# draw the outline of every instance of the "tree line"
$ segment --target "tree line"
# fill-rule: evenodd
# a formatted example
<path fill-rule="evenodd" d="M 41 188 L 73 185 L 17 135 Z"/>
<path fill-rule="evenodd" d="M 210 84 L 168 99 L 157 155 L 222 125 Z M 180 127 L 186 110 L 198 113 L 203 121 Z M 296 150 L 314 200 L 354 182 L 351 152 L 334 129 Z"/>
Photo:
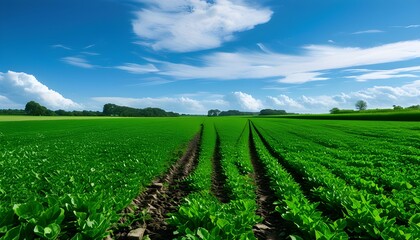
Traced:
<path fill-rule="evenodd" d="M 289 114 L 291 113 L 287 113 L 285 110 L 267 109 L 263 109 L 259 112 L 244 112 L 237 110 L 233 110 L 221 111 L 217 109 L 212 109 L 208 111 L 208 115 L 206 115 L 210 117 L 223 116 L 233 116 L 252 115 L 284 115 Z"/>
<path fill-rule="evenodd" d="M 140 109 L 117 105 L 109 103 L 105 104 L 102 111 L 89 111 L 85 110 L 81 111 L 66 111 L 61 109 L 53 111 L 38 103 L 34 101 L 30 101 L 25 105 L 25 109 L 0 109 L 0 115 L 20 115 L 43 116 L 110 116 L 133 117 L 172 117 L 179 116 L 179 113 L 170 112 L 166 112 L 165 110 L 158 108 L 148 108 Z"/>
<path fill-rule="evenodd" d="M 403 111 L 420 110 L 420 105 L 413 105 L 405 108 L 401 106 L 397 105 L 393 105 L 393 109 L 367 109 L 367 104 L 364 100 L 360 100 L 355 103 L 355 106 L 356 110 L 350 109 L 340 109 L 336 107 L 332 108 L 329 112 L 332 114 L 337 114 L 354 113 L 363 112 L 367 113 L 386 112 L 399 111 Z"/>

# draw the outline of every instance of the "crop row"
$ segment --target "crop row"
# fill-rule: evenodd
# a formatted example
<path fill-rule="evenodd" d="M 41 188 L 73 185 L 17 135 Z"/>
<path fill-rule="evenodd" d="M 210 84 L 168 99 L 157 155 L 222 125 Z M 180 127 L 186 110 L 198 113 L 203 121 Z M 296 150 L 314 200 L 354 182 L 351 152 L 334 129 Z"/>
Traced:
<path fill-rule="evenodd" d="M 108 234 L 107 229 L 119 219 L 118 214 L 153 178 L 166 170 L 184 151 L 185 144 L 199 129 L 199 119 L 161 119 L 115 119 L 107 120 L 92 120 L 13 122 L 2 123 L 0 130 L 3 134 L 0 138 L 0 193 L 0 239 L 29 239 L 38 238 L 53 239 L 57 238 L 64 239 L 100 239 Z"/>
<path fill-rule="evenodd" d="M 255 214 L 257 207 L 255 200 L 255 188 L 250 177 L 240 171 L 251 171 L 250 163 L 243 163 L 242 167 L 238 167 L 238 161 L 249 160 L 249 152 L 247 146 L 247 134 L 240 134 L 247 121 L 243 120 L 229 124 L 212 120 L 204 123 L 203 139 L 200 154 L 199 163 L 193 175 L 187 180 L 189 184 L 195 188 L 195 192 L 186 197 L 185 202 L 179 208 L 178 212 L 172 214 L 169 222 L 177 227 L 177 234 L 179 238 L 186 239 L 254 239 L 252 227 L 262 219 Z M 226 196 L 222 199 L 217 197 L 221 194 L 215 192 L 214 183 L 215 171 L 215 164 L 220 164 L 222 172 L 217 174 L 222 174 L 225 178 L 223 189 Z"/>
<path fill-rule="evenodd" d="M 302 239 L 348 239 L 347 235 L 343 230 L 346 225 L 346 220 L 340 219 L 333 221 L 324 216 L 322 212 L 317 209 L 318 203 L 313 203 L 308 200 L 302 191 L 299 185 L 285 168 L 280 164 L 278 159 L 271 155 L 264 145 L 260 137 L 254 127 L 251 132 L 258 157 L 265 167 L 266 172 L 270 179 L 270 185 L 272 189 L 274 189 L 279 201 L 275 211 L 280 212 L 282 217 L 286 220 L 291 222 L 298 228 L 299 234 Z"/>
<path fill-rule="evenodd" d="M 313 189 L 312 191 L 322 202 L 326 207 L 333 209 L 338 209 L 342 211 L 347 221 L 346 231 L 352 236 L 356 236 L 376 238 L 417 239 L 419 232 L 419 214 L 416 209 L 412 215 L 407 219 L 406 225 L 396 223 L 396 217 L 405 212 L 405 208 L 399 208 L 396 202 L 383 195 L 378 195 L 372 194 L 363 189 L 357 189 L 349 185 L 342 179 L 333 174 L 330 170 L 320 163 L 332 160 L 317 151 L 312 150 L 317 149 L 315 143 L 309 145 L 303 138 L 299 138 L 291 134 L 286 134 L 288 128 L 282 127 L 280 122 L 276 123 L 275 127 L 267 123 L 258 122 L 258 127 L 265 139 L 266 143 L 266 147 L 270 148 L 284 159 L 293 171 L 295 171 L 309 183 Z"/>

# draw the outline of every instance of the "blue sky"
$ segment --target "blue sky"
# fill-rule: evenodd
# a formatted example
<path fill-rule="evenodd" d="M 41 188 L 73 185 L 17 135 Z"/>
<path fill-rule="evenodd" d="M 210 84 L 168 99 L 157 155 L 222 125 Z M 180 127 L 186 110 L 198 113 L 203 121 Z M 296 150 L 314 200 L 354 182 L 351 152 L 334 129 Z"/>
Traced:
<path fill-rule="evenodd" d="M 0 8 L 0 108 L 23 108 L 27 101 L 34 100 L 52 109 L 81 110 L 101 110 L 105 102 L 135 107 L 158 107 L 182 113 L 206 113 L 208 109 L 255 111 L 265 108 L 284 109 L 290 112 L 311 113 L 323 113 L 334 107 L 353 109 L 356 101 L 362 99 L 368 103 L 368 108 L 389 108 L 393 105 L 409 106 L 420 103 L 420 1 L 414 0 L 348 0 L 343 1 L 329 0 L 316 1 L 294 0 L 163 0 L 159 1 L 145 0 L 71 0 L 1 0 Z"/>

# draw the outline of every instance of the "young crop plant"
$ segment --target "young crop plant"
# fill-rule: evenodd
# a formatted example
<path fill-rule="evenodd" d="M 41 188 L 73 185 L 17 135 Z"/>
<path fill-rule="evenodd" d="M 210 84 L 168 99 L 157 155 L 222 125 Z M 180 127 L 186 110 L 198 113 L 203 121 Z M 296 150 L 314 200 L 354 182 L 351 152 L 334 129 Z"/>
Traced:
<path fill-rule="evenodd" d="M 189 195 L 176 213 L 171 214 L 170 223 L 178 227 L 176 232 L 179 239 L 255 239 L 252 228 L 261 219 L 255 214 L 256 208 L 254 188 L 249 180 L 243 182 L 246 177 L 240 174 L 235 164 L 238 156 L 243 156 L 236 152 L 235 143 L 240 142 L 246 145 L 246 142 L 238 139 L 242 128 L 233 128 L 236 130 L 224 131 L 232 125 L 214 120 L 207 120 L 204 126 L 203 141 L 200 153 L 200 162 L 195 172 L 187 181 L 198 191 Z M 232 190 L 232 195 L 230 199 L 227 203 L 222 203 L 212 192 L 211 181 L 212 175 L 212 159 L 215 154 L 221 154 L 223 171 L 226 173 L 227 178 L 226 183 Z M 220 134 L 220 153 L 215 153 L 217 136 L 214 125 L 215 123 Z"/>
<path fill-rule="evenodd" d="M 329 161 L 335 162 L 324 154 L 330 150 L 327 149 L 321 150 L 322 148 L 317 144 L 299 136 L 313 131 L 309 129 L 305 132 L 290 134 L 288 133 L 294 129 L 289 125 L 286 127 L 279 122 L 275 123 L 276 127 L 266 123 L 258 122 L 258 127 L 267 142 L 269 147 L 278 154 L 283 156 L 292 171 L 296 171 L 301 176 L 311 185 L 313 194 L 322 201 L 323 205 L 331 209 L 337 209 L 343 212 L 347 223 L 345 230 L 350 236 L 355 237 L 394 239 L 418 239 L 420 233 L 415 219 L 418 214 L 418 208 L 415 207 L 416 197 L 415 190 L 410 194 L 406 193 L 407 201 L 404 207 L 404 202 L 399 199 L 393 193 L 393 199 L 383 194 L 372 194 L 370 189 L 357 189 L 335 175 L 321 163 Z M 300 128 L 299 123 L 293 128 Z M 372 152 L 378 151 L 377 149 Z"/>
<path fill-rule="evenodd" d="M 323 213 L 316 209 L 319 203 L 313 203 L 308 200 L 301 190 L 299 185 L 287 171 L 279 164 L 278 159 L 274 158 L 265 147 L 259 135 L 253 126 L 252 131 L 252 139 L 253 139 L 258 157 L 264 166 L 270 179 L 270 187 L 275 190 L 275 193 L 279 200 L 278 205 L 275 209 L 281 213 L 282 218 L 294 224 L 297 228 L 299 232 L 299 236 L 292 236 L 296 239 L 348 239 L 348 234 L 343 230 L 346 226 L 346 220 L 340 219 L 333 221 L 324 216 Z"/>
<path fill-rule="evenodd" d="M 0 126 L 0 131 L 4 134 L 0 140 L 0 194 L 0 239 L 102 239 L 108 235 L 110 227 L 119 219 L 118 213 L 127 206 L 152 179 L 166 170 L 178 157 L 178 152 L 183 151 L 185 145 L 198 130 L 202 119 L 198 118 L 187 118 L 165 119 L 104 119 L 3 122 Z"/>

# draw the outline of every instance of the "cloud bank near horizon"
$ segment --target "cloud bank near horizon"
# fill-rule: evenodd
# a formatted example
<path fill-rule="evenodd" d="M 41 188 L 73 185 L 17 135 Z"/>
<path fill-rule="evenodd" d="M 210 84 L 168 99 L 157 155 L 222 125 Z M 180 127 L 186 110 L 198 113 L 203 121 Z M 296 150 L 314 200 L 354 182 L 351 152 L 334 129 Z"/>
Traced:
<path fill-rule="evenodd" d="M 24 107 L 27 102 L 33 100 L 38 102 L 42 105 L 55 110 L 59 109 L 70 110 L 78 110 L 82 108 L 81 105 L 63 96 L 59 93 L 49 88 L 37 80 L 35 76 L 22 72 L 9 71 L 5 73 L 0 72 L 0 104 L 1 108 L 15 108 Z"/>

